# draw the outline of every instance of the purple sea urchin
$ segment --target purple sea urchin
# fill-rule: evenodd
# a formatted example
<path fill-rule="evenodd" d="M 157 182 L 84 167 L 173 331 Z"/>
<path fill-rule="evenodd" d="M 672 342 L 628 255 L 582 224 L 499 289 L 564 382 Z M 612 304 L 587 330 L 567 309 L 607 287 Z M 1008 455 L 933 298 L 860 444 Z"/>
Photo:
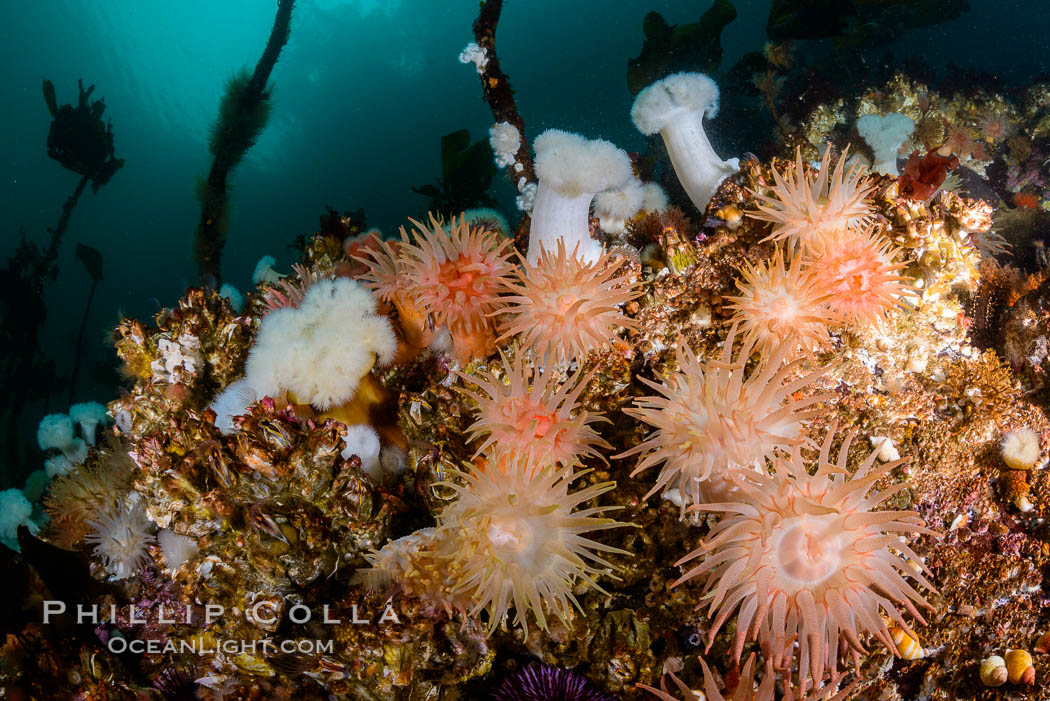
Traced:
<path fill-rule="evenodd" d="M 195 679 L 198 675 L 191 669 L 180 666 L 165 668 L 152 682 L 153 688 L 157 690 L 166 701 L 188 701 L 198 698 L 197 692 L 200 688 Z"/>
<path fill-rule="evenodd" d="M 570 669 L 537 663 L 533 663 L 512 676 L 507 678 L 491 698 L 495 701 L 615 701 L 614 697 L 599 690 L 586 678 Z"/>

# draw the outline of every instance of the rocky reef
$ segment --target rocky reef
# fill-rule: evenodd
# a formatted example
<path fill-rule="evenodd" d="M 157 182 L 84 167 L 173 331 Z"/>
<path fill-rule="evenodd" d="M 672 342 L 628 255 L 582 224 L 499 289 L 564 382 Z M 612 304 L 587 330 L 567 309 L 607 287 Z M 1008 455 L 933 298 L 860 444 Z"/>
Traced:
<path fill-rule="evenodd" d="M 113 422 L 83 462 L 51 484 L 42 543 L 22 532 L 23 557 L 34 569 L 23 594 L 35 613 L 6 639 L 0 683 L 9 698 L 480 699 L 704 698 L 835 698 L 881 699 L 1046 698 L 1050 693 L 1044 573 L 1049 563 L 1046 390 L 1050 314 L 1045 257 L 1027 233 L 1047 203 L 1041 159 L 1047 121 L 1035 86 L 1019 107 L 991 95 L 948 99 L 899 76 L 856 102 L 820 105 L 794 129 L 781 158 L 735 162 L 713 158 L 710 202 L 644 200 L 624 209 L 637 176 L 565 175 L 580 163 L 621 163 L 613 145 L 559 134 L 576 160 L 554 164 L 539 152 L 533 219 L 571 233 L 527 260 L 509 233 L 435 216 L 390 240 L 329 226 L 306 241 L 295 274 L 258 284 L 239 313 L 217 292 L 197 288 L 149 321 L 123 320 L 114 335 L 130 388 L 107 408 Z M 892 151 L 906 158 L 899 175 L 868 170 L 880 158 L 852 131 L 859 116 L 905 114 L 914 126 Z M 59 608 L 65 588 L 43 565 L 74 554 L 65 569 L 109 584 Z M 589 216 L 592 195 L 614 191 L 608 222 Z M 982 191 L 967 185 L 963 168 L 999 185 Z M 77 618 L 75 604 L 99 606 L 93 619 Z M 694 147 L 664 132 L 667 149 Z M 711 97 L 690 106 L 701 123 Z"/>

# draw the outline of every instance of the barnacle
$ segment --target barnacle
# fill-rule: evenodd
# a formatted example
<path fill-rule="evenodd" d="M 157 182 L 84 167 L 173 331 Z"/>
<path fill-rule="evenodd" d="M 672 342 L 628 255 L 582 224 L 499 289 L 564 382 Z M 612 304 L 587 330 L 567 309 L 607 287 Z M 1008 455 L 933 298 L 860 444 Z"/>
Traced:
<path fill-rule="evenodd" d="M 477 391 L 467 389 L 463 392 L 478 402 L 477 420 L 469 429 L 472 438 L 479 443 L 476 456 L 492 448 L 527 455 L 529 463 L 535 465 L 571 465 L 586 456 L 601 457 L 598 448 L 611 448 L 598 434 L 591 425 L 607 419 L 579 408 L 578 399 L 588 383 L 580 370 L 559 385 L 556 371 L 550 367 L 529 369 L 530 359 L 518 349 L 509 356 L 500 350 L 504 371 L 502 378 L 489 371 L 480 371 L 474 376 L 458 373 L 465 382 L 478 385 Z"/>

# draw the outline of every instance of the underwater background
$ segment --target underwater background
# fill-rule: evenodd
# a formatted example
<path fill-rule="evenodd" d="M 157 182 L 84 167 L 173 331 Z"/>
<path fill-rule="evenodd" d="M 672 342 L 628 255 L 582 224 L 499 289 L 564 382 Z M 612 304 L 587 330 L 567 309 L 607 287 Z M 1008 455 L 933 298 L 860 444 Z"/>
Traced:
<path fill-rule="evenodd" d="M 46 157 L 48 114 L 40 93 L 41 77 L 53 81 L 60 101 L 73 101 L 78 78 L 104 98 L 123 168 L 104 189 L 81 197 L 60 253 L 58 279 L 46 286 L 47 319 L 40 334 L 41 348 L 54 360 L 58 377 L 70 377 L 89 278 L 74 256 L 77 242 L 96 248 L 102 255 L 105 279 L 98 286 L 87 321 L 73 401 L 106 400 L 115 392 L 115 361 L 109 334 L 121 315 L 144 318 L 169 304 L 197 279 L 191 242 L 200 210 L 193 185 L 211 164 L 206 142 L 226 80 L 235 70 L 254 64 L 272 24 L 274 3 L 251 1 L 144 3 L 128 0 L 85 2 L 42 0 L 0 6 L 4 119 L 0 210 L 6 214 L 0 256 L 10 257 L 22 236 L 41 243 L 78 178 Z M 305 0 L 296 5 L 291 36 L 271 76 L 274 93 L 271 121 L 233 176 L 232 213 L 222 279 L 244 290 L 259 257 L 272 254 L 282 268 L 296 258 L 290 242 L 313 230 L 326 205 L 340 211 L 363 210 L 369 224 L 389 235 L 427 209 L 427 198 L 410 190 L 440 177 L 440 136 L 465 127 L 474 141 L 483 138 L 492 118 L 478 91 L 477 76 L 456 59 L 469 38 L 476 2 Z M 507 3 L 500 26 L 500 53 L 531 130 L 561 128 L 611 140 L 630 152 L 644 150 L 645 139 L 631 126 L 625 66 L 642 49 L 644 15 L 657 10 L 671 25 L 694 21 L 709 5 L 703 2 L 616 2 L 531 0 Z M 1027 84 L 1050 71 L 1050 51 L 1043 27 L 1050 17 L 1046 4 L 1016 0 L 973 3 L 962 13 L 954 2 L 944 2 L 954 19 L 879 37 L 876 46 L 849 54 L 865 64 L 837 66 L 849 80 L 889 73 L 905 60 L 942 74 L 950 67 L 976 70 L 1003 86 Z M 736 1 L 737 16 L 722 32 L 721 74 L 764 45 L 770 2 Z M 721 119 L 711 127 L 721 151 L 767 154 L 771 122 L 751 106 L 728 124 Z M 40 415 L 65 408 L 66 391 L 29 405 L 21 436 L 29 443 Z M 514 192 L 505 178 L 495 177 L 490 190 L 503 214 L 515 218 Z M 2 483 L 18 483 L 33 466 L 6 464 Z M 807 42 L 806 52 L 835 52 L 835 38 Z M 740 97 L 724 87 L 724 104 Z"/>

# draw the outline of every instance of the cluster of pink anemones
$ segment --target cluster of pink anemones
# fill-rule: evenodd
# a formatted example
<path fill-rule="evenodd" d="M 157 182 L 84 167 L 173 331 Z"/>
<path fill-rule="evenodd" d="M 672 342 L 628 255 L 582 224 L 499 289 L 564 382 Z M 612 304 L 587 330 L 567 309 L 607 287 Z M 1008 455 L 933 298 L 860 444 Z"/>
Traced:
<path fill-rule="evenodd" d="M 728 701 L 775 701 L 778 697 L 776 691 L 776 672 L 767 661 L 765 675 L 756 687 L 755 680 L 757 657 L 753 652 L 744 664 L 738 676 L 737 685 L 732 691 Z M 727 701 L 719 689 L 709 667 L 703 658 L 698 657 L 704 676 L 704 694 L 693 691 L 673 673 L 668 674 L 682 696 L 680 700 L 670 694 L 667 688 L 665 680 L 661 679 L 660 690 L 644 684 L 636 684 L 637 688 L 648 692 L 661 701 Z M 789 677 L 783 685 L 780 701 L 842 701 L 848 697 L 858 684 L 859 679 L 840 691 L 837 683 L 831 683 L 808 693 L 805 686 L 799 690 L 795 689 Z"/>
<path fill-rule="evenodd" d="M 735 311 L 732 321 L 738 322 L 747 339 L 753 340 L 760 354 L 767 357 L 779 344 L 788 343 L 810 355 L 815 351 L 830 345 L 829 328 L 841 319 L 827 304 L 828 293 L 812 270 L 802 266 L 802 256 L 795 256 L 789 267 L 785 264 L 783 250 L 778 247 L 773 259 L 767 263 L 741 270 L 743 279 L 736 282 L 741 295 L 727 298 L 733 303 L 728 306 Z"/>
<path fill-rule="evenodd" d="M 831 164 L 831 149 L 827 148 L 816 176 L 806 170 L 798 150 L 794 166 L 789 166 L 783 174 L 773 169 L 774 184 L 769 195 L 758 192 L 753 193 L 757 199 L 757 211 L 747 213 L 753 218 L 774 223 L 773 233 L 765 240 L 786 241 L 793 248 L 800 248 L 805 251 L 819 251 L 827 239 L 835 236 L 849 228 L 865 224 L 874 213 L 869 198 L 874 186 L 867 184 L 863 166 L 859 161 L 847 169 L 845 151 L 832 171 Z"/>
<path fill-rule="evenodd" d="M 901 298 L 910 294 L 909 287 L 898 272 L 907 264 L 893 262 L 899 253 L 888 241 L 882 240 L 872 228 L 862 231 L 848 231 L 829 240 L 822 251 L 810 258 L 809 267 L 817 285 L 826 292 L 825 304 L 835 313 L 851 324 L 873 323 L 880 320 L 893 309 L 901 305 Z"/>
<path fill-rule="evenodd" d="M 831 397 L 828 393 L 799 398 L 795 394 L 813 384 L 825 372 L 824 368 L 799 377 L 796 372 L 803 358 L 784 364 L 793 347 L 789 342 L 778 346 L 748 374 L 744 367 L 754 348 L 754 338 L 744 343 L 734 363 L 731 353 L 738 327 L 732 326 L 719 360 L 702 361 L 684 344 L 677 348 L 677 367 L 662 384 L 640 378 L 660 395 L 635 399 L 636 407 L 624 412 L 656 429 L 644 442 L 617 457 L 645 454 L 631 476 L 658 465 L 662 466 L 654 486 L 644 497 L 676 489 L 680 492 L 683 515 L 689 503 L 724 500 L 734 492 L 732 475 L 741 469 L 763 469 L 776 448 L 791 448 L 803 444 L 806 423 L 820 412 L 814 405 Z"/>
<path fill-rule="evenodd" d="M 565 466 L 533 470 L 520 456 L 496 455 L 492 460 L 500 469 L 483 469 L 473 466 L 455 475 L 457 480 L 444 483 L 456 492 L 458 498 L 444 509 L 439 517 L 437 555 L 457 575 L 451 596 L 466 596 L 474 603 L 466 615 L 477 618 L 485 611 L 487 633 L 505 625 L 512 606 L 515 612 L 514 624 L 527 632 L 527 615 L 530 611 L 541 629 L 547 630 L 550 614 L 568 624 L 572 608 L 582 611 L 573 591 L 579 580 L 605 594 L 595 579 L 617 569 L 599 553 L 628 554 L 623 550 L 586 538 L 581 534 L 629 525 L 603 515 L 619 506 L 596 506 L 575 510 L 578 506 L 615 488 L 615 482 L 598 483 L 570 493 L 569 484 L 583 474 Z"/>
<path fill-rule="evenodd" d="M 834 427 L 828 433 L 820 449 L 815 473 L 810 474 L 799 448 L 774 459 L 775 475 L 754 475 L 738 482 L 740 498 L 735 502 L 695 505 L 696 511 L 724 513 L 701 547 L 681 560 L 679 566 L 700 557 L 703 561 L 675 582 L 675 586 L 697 577 L 705 579 L 704 597 L 713 621 L 708 636 L 708 647 L 727 620 L 736 612 L 736 635 L 733 658 L 739 660 L 747 639 L 757 639 L 775 669 L 790 669 L 797 640 L 799 677 L 819 686 L 827 670 L 836 678 L 840 643 L 845 643 L 853 650 L 855 667 L 864 651 L 862 638 L 874 636 L 894 655 L 898 653 L 882 613 L 910 635 L 914 635 L 898 608 L 903 607 L 917 622 L 925 623 L 917 607 L 932 607 L 905 578 L 910 578 L 932 592 L 936 591 L 922 573 L 932 574 L 899 535 L 940 535 L 924 527 L 924 522 L 915 512 L 873 510 L 908 485 L 899 484 L 874 492 L 876 483 L 904 460 L 876 465 L 877 450 L 871 453 L 851 477 L 847 469 L 847 456 L 854 433 L 847 436 L 834 463 L 830 461 Z"/>
<path fill-rule="evenodd" d="M 972 156 L 979 147 L 972 131 L 966 125 L 951 125 L 945 139 L 944 148 L 948 149 L 962 161 Z"/>
<path fill-rule="evenodd" d="M 511 241 L 494 232 L 470 225 L 464 216 L 453 218 L 448 225 L 443 224 L 430 214 L 430 227 L 411 219 L 415 228 L 410 236 L 402 227 L 400 243 L 384 242 L 370 251 L 369 257 L 359 259 L 370 268 L 364 277 L 365 284 L 375 291 L 380 300 L 394 303 L 403 319 L 422 336 L 424 327 L 447 327 L 459 360 L 487 355 L 494 345 L 495 328 L 490 316 L 501 307 L 500 294 L 508 281 L 513 266 L 509 260 Z"/>
<path fill-rule="evenodd" d="M 518 336 L 522 345 L 533 350 L 538 362 L 545 358 L 552 362 L 566 364 L 586 356 L 590 351 L 606 347 L 616 336 L 620 328 L 638 328 L 637 322 L 624 314 L 619 307 L 641 295 L 629 275 L 619 275 L 624 260 L 606 253 L 593 263 L 582 261 L 575 250 L 568 252 L 560 238 L 556 253 L 543 248 L 537 265 L 525 264 L 516 273 L 517 279 L 507 287 L 510 294 L 503 298 L 505 318 L 500 341 Z"/>
<path fill-rule="evenodd" d="M 494 449 L 512 454 L 525 455 L 531 465 L 574 465 L 584 456 L 603 457 L 598 449 L 611 449 L 590 424 L 608 420 L 598 414 L 589 413 L 579 407 L 578 400 L 589 379 L 584 377 L 582 368 L 559 385 L 557 370 L 549 365 L 541 369 L 534 367 L 516 347 L 509 356 L 500 349 L 503 371 L 502 376 L 484 368 L 473 375 L 457 373 L 464 382 L 478 386 L 478 391 L 467 389 L 461 390 L 477 403 L 477 420 L 469 429 L 471 439 L 479 442 L 475 457 Z"/>

